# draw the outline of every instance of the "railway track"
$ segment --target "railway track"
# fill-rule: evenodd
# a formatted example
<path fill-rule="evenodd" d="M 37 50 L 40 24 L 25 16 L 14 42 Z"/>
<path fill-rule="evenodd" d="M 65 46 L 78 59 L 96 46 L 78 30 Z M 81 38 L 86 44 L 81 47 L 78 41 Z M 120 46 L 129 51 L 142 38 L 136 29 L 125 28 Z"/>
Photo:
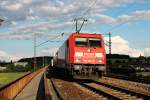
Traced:
<path fill-rule="evenodd" d="M 52 82 L 49 84 L 52 84 L 53 90 L 53 92 L 51 96 L 55 95 L 55 99 L 53 98 L 52 100 L 108 100 L 107 98 L 102 96 L 103 95 L 98 95 L 95 93 L 83 87 L 76 83 L 72 82 L 65 81 L 60 79 L 50 79 L 50 81 L 48 82 Z"/>
<path fill-rule="evenodd" d="M 135 82 L 124 80 L 113 78 L 105 77 L 101 77 L 103 78 L 100 78 L 98 82 L 96 81 L 97 83 L 102 84 L 108 87 L 112 87 L 125 92 L 128 93 L 135 95 L 136 95 L 145 99 L 150 99 L 150 84 L 144 84 L 136 82 Z"/>
<path fill-rule="evenodd" d="M 105 76 L 107 77 L 114 78 L 126 80 L 140 83 L 149 84 L 150 84 L 150 79 L 147 77 L 143 77 L 133 76 L 135 77 L 131 76 L 133 77 L 129 76 L 121 75 L 112 74 L 109 74 Z"/>
<path fill-rule="evenodd" d="M 55 92 L 56 97 L 57 95 L 57 99 L 62 100 L 63 100 L 63 97 L 58 89 L 58 88 L 55 83 L 53 79 L 50 79 L 51 82 L 54 90 Z"/>
<path fill-rule="evenodd" d="M 66 76 L 65 75 L 60 73 L 60 72 L 56 74 L 57 73 L 53 70 L 49 70 L 44 80 L 45 80 L 45 92 L 47 100 L 49 100 L 49 97 L 52 100 L 109 100 L 108 98 L 104 97 L 103 96 L 96 93 L 84 87 L 79 84 L 74 80 L 66 78 Z"/>
<path fill-rule="evenodd" d="M 109 98 L 107 99 L 110 100 L 108 99 L 115 100 L 144 100 L 144 99 L 136 97 L 137 96 L 133 96 L 124 92 L 116 90 L 117 89 L 114 89 L 101 85 L 94 82 L 90 83 L 81 83 L 79 84 L 99 94 L 104 96 L 105 97 Z"/>
<path fill-rule="evenodd" d="M 94 81 L 86 82 L 81 82 L 77 81 L 73 82 L 69 82 L 64 80 L 58 79 L 50 79 L 49 83 L 50 82 L 51 82 L 53 89 L 53 91 L 56 91 L 51 94 L 57 96 L 55 100 L 149 100 L 149 98 L 144 98 L 140 96 L 135 93 L 128 91 L 124 91 L 115 87 L 105 86 L 107 85 L 102 84 L 99 82 Z M 54 100 L 53 98 L 52 100 Z"/>
<path fill-rule="evenodd" d="M 52 88 L 53 86 L 53 91 L 56 93 L 51 93 L 51 97 L 53 94 L 58 97 L 56 98 L 58 99 L 51 99 L 54 100 L 150 100 L 150 92 L 149 94 L 150 89 L 149 85 L 135 82 L 131 82 L 126 80 L 122 80 L 113 78 L 103 77 L 98 80 L 89 80 L 75 79 L 73 80 L 67 79 L 64 77 L 52 74 L 55 76 L 51 76 L 48 80 L 49 80 L 49 85 L 50 83 Z"/>

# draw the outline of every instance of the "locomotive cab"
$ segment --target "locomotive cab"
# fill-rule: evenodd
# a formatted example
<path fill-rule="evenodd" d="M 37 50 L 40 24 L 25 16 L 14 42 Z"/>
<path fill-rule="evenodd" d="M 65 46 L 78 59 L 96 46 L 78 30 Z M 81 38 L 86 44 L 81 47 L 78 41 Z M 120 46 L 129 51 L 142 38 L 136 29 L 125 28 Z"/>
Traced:
<path fill-rule="evenodd" d="M 86 76 L 90 76 L 95 75 L 100 76 L 105 72 L 106 68 L 105 64 L 106 62 L 105 52 L 102 38 L 100 35 L 96 35 L 96 37 L 92 35 L 90 35 L 86 37 L 84 36 L 75 36 L 74 39 L 74 55 L 73 59 L 74 57 L 73 68 L 74 74 L 78 74 Z"/>

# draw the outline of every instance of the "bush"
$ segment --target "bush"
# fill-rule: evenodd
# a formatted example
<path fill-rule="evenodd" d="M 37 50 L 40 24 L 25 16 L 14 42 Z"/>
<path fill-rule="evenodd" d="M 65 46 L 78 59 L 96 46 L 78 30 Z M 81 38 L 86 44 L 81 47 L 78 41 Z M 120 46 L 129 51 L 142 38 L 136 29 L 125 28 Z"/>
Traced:
<path fill-rule="evenodd" d="M 21 65 L 16 65 L 14 69 L 16 69 L 14 71 L 20 72 L 24 72 L 25 71 L 25 67 Z"/>
<path fill-rule="evenodd" d="M 15 71 L 15 67 L 14 64 L 10 64 L 6 65 L 7 69 L 5 70 L 8 72 L 14 72 Z"/>
<path fill-rule="evenodd" d="M 33 67 L 29 64 L 25 67 L 25 71 L 32 71 L 33 69 Z"/>

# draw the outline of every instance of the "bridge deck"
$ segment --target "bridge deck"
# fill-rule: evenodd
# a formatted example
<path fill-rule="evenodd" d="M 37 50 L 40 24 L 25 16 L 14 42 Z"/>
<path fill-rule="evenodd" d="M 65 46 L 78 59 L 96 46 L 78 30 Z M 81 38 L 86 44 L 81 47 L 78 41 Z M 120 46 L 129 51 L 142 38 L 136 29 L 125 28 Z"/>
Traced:
<path fill-rule="evenodd" d="M 42 79 L 43 72 L 41 72 L 41 73 L 36 76 L 36 77 L 32 79 L 30 83 L 26 85 L 26 86 L 17 96 L 14 100 L 36 100 L 39 87 L 41 79 Z"/>

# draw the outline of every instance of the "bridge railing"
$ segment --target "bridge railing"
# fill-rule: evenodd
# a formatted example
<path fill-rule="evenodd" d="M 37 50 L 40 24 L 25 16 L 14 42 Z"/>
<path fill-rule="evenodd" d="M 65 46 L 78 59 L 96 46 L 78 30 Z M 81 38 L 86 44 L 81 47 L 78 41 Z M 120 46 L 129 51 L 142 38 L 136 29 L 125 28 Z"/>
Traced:
<path fill-rule="evenodd" d="M 11 100 L 15 98 L 20 91 L 21 93 L 21 91 L 34 77 L 38 74 L 43 71 L 45 71 L 46 67 L 45 67 L 43 68 L 42 68 L 36 71 L 31 73 L 31 72 L 26 74 L 26 75 L 23 76 L 8 84 L 0 88 L 0 100 Z"/>

